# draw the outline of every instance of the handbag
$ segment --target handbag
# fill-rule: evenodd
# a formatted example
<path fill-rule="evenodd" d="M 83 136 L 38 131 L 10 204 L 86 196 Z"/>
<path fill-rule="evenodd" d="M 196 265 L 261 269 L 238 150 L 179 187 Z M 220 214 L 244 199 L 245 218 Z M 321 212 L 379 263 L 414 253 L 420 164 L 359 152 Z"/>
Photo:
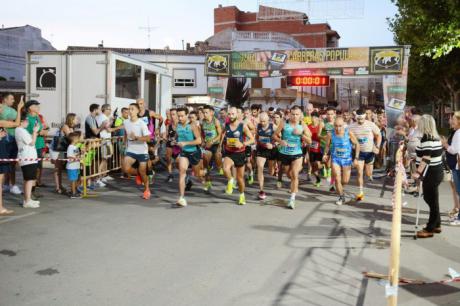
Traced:
<path fill-rule="evenodd" d="M 66 152 L 69 145 L 69 143 L 67 137 L 64 135 L 63 135 L 61 130 L 59 130 L 58 135 L 57 135 L 53 137 L 53 141 L 52 150 L 56 152 Z"/>

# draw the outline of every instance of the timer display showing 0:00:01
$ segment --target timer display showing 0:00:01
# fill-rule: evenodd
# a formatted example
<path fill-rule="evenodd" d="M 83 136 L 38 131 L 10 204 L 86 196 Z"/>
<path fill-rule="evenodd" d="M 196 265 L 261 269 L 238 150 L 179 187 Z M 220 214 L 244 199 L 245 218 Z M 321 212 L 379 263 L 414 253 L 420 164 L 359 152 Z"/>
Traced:
<path fill-rule="evenodd" d="M 295 76 L 293 77 L 288 77 L 291 79 L 288 82 L 290 86 L 329 86 L 329 76 Z"/>

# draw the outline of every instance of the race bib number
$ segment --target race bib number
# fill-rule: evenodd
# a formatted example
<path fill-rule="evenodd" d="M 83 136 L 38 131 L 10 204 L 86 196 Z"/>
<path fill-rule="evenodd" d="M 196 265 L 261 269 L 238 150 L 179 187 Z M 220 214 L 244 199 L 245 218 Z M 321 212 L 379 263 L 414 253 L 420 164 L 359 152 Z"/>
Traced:
<path fill-rule="evenodd" d="M 336 148 L 335 151 L 335 155 L 340 158 L 345 158 L 347 153 L 347 149 L 341 148 Z"/>
<path fill-rule="evenodd" d="M 227 138 L 227 145 L 230 147 L 235 147 L 237 142 L 240 140 L 237 138 Z"/>
<path fill-rule="evenodd" d="M 368 138 L 366 137 L 361 137 L 363 138 L 358 138 L 359 145 L 360 144 L 364 144 L 368 142 Z"/>
<path fill-rule="evenodd" d="M 296 151 L 297 145 L 294 143 L 288 143 L 286 147 L 285 148 L 285 149 L 288 154 L 290 153 L 294 153 Z"/>
<path fill-rule="evenodd" d="M 311 145 L 310 146 L 311 149 L 318 149 L 319 147 L 319 142 L 315 141 L 312 141 Z"/>
<path fill-rule="evenodd" d="M 269 137 L 259 136 L 259 142 L 263 144 L 267 144 L 271 143 L 271 138 Z"/>

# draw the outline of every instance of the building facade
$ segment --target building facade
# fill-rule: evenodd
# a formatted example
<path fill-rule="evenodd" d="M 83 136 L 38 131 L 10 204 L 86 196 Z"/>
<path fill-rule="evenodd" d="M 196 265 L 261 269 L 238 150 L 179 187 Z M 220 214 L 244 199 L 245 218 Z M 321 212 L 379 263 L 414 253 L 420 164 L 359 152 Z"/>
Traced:
<path fill-rule="evenodd" d="M 42 37 L 41 30 L 38 28 L 28 25 L 27 26 L 4 28 L 0 28 L 0 77 L 7 80 L 16 81 L 24 81 L 26 60 L 25 61 L 26 52 L 30 50 L 42 51 L 43 50 L 55 50 L 51 43 Z"/>

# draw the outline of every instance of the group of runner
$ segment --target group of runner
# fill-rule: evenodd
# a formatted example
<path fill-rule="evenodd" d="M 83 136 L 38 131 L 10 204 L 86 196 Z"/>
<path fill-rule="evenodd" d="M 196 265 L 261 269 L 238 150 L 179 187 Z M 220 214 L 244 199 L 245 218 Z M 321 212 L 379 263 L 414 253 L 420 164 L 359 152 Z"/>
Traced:
<path fill-rule="evenodd" d="M 332 190 L 338 193 L 337 206 L 345 203 L 344 186 L 349 182 L 352 166 L 357 168 L 359 192 L 356 196 L 357 201 L 364 200 L 364 174 L 372 181 L 373 164 L 376 154 L 380 151 L 382 138 L 380 128 L 373 122 L 367 119 L 364 109 L 356 111 L 353 117 L 346 114 L 337 114 L 335 108 L 328 108 L 323 115 L 309 106 L 305 115 L 299 106 L 294 106 L 284 112 L 278 111 L 264 112 L 258 104 L 246 109 L 231 106 L 217 118 L 213 107 L 206 106 L 196 111 L 191 111 L 187 108 L 170 109 L 165 120 L 165 131 L 161 137 L 166 143 L 167 182 L 173 182 L 173 168 L 175 164 L 178 170 L 179 198 L 176 203 L 180 207 L 188 206 L 184 193 L 192 188 L 192 175 L 203 184 L 204 191 L 209 191 L 212 187 L 212 175 L 224 175 L 228 182 L 224 192 L 230 196 L 237 187 L 239 194 L 238 205 L 246 205 L 245 184 L 254 184 L 254 171 L 256 171 L 259 188 L 258 199 L 266 200 L 265 183 L 266 174 L 277 177 L 277 187 L 281 189 L 283 174 L 290 179 L 290 196 L 286 206 L 294 210 L 299 189 L 299 175 L 306 164 L 308 174 L 315 176 L 314 186 L 321 186 L 321 176 L 325 176 Z M 144 184 L 144 199 L 151 198 L 145 171 L 148 157 L 147 151 L 149 138 L 149 132 L 137 117 L 138 109 L 137 104 L 130 104 L 130 121 L 125 125 L 127 145 L 124 167 L 125 172 L 138 177 L 137 181 Z M 132 167 L 137 161 L 138 167 Z M 268 172 L 263 172 L 267 166 Z M 187 172 L 191 168 L 190 176 Z"/>

